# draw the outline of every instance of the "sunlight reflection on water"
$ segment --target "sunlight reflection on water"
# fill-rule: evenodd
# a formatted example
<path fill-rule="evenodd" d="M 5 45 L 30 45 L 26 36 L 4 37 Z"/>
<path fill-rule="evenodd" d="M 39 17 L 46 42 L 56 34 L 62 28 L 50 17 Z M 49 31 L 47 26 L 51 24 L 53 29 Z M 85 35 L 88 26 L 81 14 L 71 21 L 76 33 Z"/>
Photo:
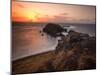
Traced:
<path fill-rule="evenodd" d="M 43 37 L 39 31 L 42 29 L 38 27 L 31 27 L 29 26 L 28 28 L 24 28 L 23 26 L 22 30 L 20 27 L 15 28 L 17 27 L 13 28 L 13 30 L 12 35 L 13 33 L 12 38 L 12 50 L 13 48 L 12 52 L 13 56 L 12 54 L 12 59 L 14 60 L 24 57 L 31 55 L 37 54 L 38 53 L 45 52 L 50 50 L 54 50 L 57 44 L 57 39 L 53 38 L 52 38 L 49 36 L 45 34 L 44 35 Z"/>

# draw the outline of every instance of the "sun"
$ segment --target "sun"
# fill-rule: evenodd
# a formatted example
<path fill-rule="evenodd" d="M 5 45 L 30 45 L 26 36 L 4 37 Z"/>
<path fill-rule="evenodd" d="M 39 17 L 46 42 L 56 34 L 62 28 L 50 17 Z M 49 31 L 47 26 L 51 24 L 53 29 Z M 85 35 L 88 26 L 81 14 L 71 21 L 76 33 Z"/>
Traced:
<path fill-rule="evenodd" d="M 39 16 L 40 15 L 36 12 L 27 12 L 27 17 L 30 21 L 35 22 Z"/>
<path fill-rule="evenodd" d="M 28 19 L 28 20 L 35 21 L 36 19 L 35 15 L 36 17 L 36 14 L 31 14 L 31 13 L 27 15 Z"/>
<path fill-rule="evenodd" d="M 36 15 L 31 14 L 29 16 L 28 14 L 28 19 L 32 21 L 34 21 L 36 19 L 35 16 Z"/>

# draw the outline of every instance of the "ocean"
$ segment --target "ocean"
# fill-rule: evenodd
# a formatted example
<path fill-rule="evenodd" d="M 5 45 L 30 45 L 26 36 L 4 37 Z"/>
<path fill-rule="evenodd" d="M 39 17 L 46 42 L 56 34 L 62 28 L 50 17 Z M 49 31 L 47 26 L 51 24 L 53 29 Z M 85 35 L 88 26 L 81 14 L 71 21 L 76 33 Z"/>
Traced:
<path fill-rule="evenodd" d="M 55 38 L 53 38 L 46 34 L 42 32 L 41 34 L 40 31 L 44 28 L 46 24 L 44 23 L 12 23 L 12 60 L 16 60 L 21 58 L 29 56 L 34 55 L 45 52 L 55 50 L 56 46 L 57 46 L 58 40 Z M 69 30 L 74 30 L 78 32 L 89 34 L 91 36 L 95 36 L 96 34 L 96 25 L 94 24 L 68 24 L 64 23 L 59 25 L 64 26 L 62 27 L 67 28 Z M 41 35 L 43 34 L 44 36 Z"/>

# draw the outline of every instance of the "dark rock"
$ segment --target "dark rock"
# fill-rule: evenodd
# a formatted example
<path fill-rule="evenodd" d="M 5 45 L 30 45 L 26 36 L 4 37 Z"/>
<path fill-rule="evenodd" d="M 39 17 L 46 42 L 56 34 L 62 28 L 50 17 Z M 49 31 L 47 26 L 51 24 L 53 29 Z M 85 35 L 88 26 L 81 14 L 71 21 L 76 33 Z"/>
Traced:
<path fill-rule="evenodd" d="M 69 31 L 70 43 L 75 43 L 81 41 L 83 39 L 80 37 L 80 33 L 78 33 L 74 31 Z"/>
<path fill-rule="evenodd" d="M 68 33 L 68 34 L 70 37 L 75 36 L 79 36 L 80 34 L 80 33 L 73 30 L 70 30 Z"/>
<path fill-rule="evenodd" d="M 81 50 L 87 49 L 94 50 L 95 52 L 96 48 L 96 40 L 95 39 L 97 38 L 93 37 L 92 37 L 87 34 L 75 32 L 75 31 L 72 30 L 68 32 L 68 36 L 66 36 L 59 41 L 58 40 L 58 44 L 56 48 L 57 53 L 61 50 L 65 49 L 65 52 L 68 48 L 72 48 L 76 46 L 80 47 Z M 66 41 L 65 38 L 68 39 L 66 38 L 70 38 L 70 39 Z M 63 37 L 63 36 L 62 35 L 62 37 Z"/>
<path fill-rule="evenodd" d="M 44 32 L 53 37 L 62 36 L 61 32 L 62 33 L 63 32 L 67 32 L 67 30 L 60 26 L 60 25 L 52 23 L 48 23 L 43 29 L 43 33 Z"/>

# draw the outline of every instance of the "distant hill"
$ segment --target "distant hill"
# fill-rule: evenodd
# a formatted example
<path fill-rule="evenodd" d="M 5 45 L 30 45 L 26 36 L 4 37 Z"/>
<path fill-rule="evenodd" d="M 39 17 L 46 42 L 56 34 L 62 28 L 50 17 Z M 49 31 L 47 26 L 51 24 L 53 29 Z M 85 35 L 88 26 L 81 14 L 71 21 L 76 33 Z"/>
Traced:
<path fill-rule="evenodd" d="M 13 74 L 17 74 L 30 73 L 34 73 L 47 72 L 64 71 L 82 70 L 95 69 L 96 69 L 96 41 L 95 37 L 91 37 L 87 34 L 84 34 L 73 31 L 71 31 L 70 30 L 69 35 L 68 35 L 64 37 L 61 38 L 63 39 L 58 42 L 58 46 L 56 47 L 55 51 L 51 51 L 35 55 L 27 57 L 14 61 L 12 61 L 12 70 Z"/>

